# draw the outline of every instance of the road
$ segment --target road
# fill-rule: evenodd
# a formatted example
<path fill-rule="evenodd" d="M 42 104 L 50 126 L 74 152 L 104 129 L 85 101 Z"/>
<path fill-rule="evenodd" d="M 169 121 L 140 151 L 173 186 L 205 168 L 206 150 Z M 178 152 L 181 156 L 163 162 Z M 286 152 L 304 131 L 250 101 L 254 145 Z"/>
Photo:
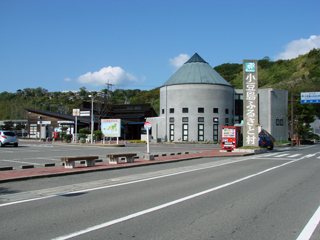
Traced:
<path fill-rule="evenodd" d="M 273 239 L 286 240 L 320 239 L 319 219 L 320 189 L 320 158 L 319 145 L 314 145 L 245 157 L 230 158 L 200 159 L 183 162 L 138 168 L 61 177 L 55 178 L 6 183 L 1 185 L 0 206 L 0 233 L 1 239 L 136 239 L 142 240 L 159 239 L 212 239 L 269 240 Z"/>
<path fill-rule="evenodd" d="M 141 157 L 147 150 L 145 144 L 129 144 L 125 147 L 104 147 L 100 145 L 94 145 L 87 144 L 81 145 L 52 143 L 20 141 L 18 148 L 8 147 L 0 148 L 0 167 L 5 167 L 9 166 L 19 170 L 22 166 L 31 165 L 35 167 L 44 167 L 45 164 L 51 164 L 53 163 L 57 166 L 61 164 L 60 157 L 70 156 L 93 155 L 98 155 L 102 160 L 106 160 L 106 154 L 122 152 L 131 152 L 140 153 Z M 151 144 L 151 150 L 153 154 L 164 153 L 171 153 L 185 151 L 190 151 L 188 152 L 197 151 L 219 146 L 217 145 L 195 144 Z"/>

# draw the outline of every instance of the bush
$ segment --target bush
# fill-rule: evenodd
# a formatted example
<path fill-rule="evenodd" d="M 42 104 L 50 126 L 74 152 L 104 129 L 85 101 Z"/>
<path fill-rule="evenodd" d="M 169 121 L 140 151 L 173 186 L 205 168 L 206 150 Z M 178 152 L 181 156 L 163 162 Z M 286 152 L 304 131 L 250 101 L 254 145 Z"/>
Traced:
<path fill-rule="evenodd" d="M 82 138 L 86 139 L 87 138 L 87 134 L 90 134 L 92 132 L 87 128 L 83 128 L 79 130 L 78 138 L 79 136 L 80 140 Z"/>
<path fill-rule="evenodd" d="M 63 138 L 63 140 L 67 142 L 68 143 L 70 143 L 72 139 L 72 134 L 65 134 Z"/>
<path fill-rule="evenodd" d="M 103 135 L 101 130 L 98 130 L 94 131 L 94 138 L 96 141 L 100 141 L 101 140 Z"/>

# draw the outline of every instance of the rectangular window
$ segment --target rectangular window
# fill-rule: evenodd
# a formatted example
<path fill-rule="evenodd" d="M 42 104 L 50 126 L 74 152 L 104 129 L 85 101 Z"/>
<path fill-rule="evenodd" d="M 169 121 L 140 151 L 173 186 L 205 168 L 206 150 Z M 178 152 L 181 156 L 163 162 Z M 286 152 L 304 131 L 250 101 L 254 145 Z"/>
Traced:
<path fill-rule="evenodd" d="M 219 128 L 218 124 L 214 124 L 213 127 L 213 140 L 216 142 L 218 142 L 218 132 Z"/>
<path fill-rule="evenodd" d="M 169 111 L 170 113 L 174 113 L 174 108 L 170 108 Z"/>
<path fill-rule="evenodd" d="M 198 113 L 204 113 L 204 108 L 200 107 L 198 109 Z"/>
<path fill-rule="evenodd" d="M 188 122 L 188 117 L 182 117 L 182 122 Z"/>
<path fill-rule="evenodd" d="M 182 140 L 184 141 L 188 141 L 188 124 L 183 124 L 182 127 Z"/>
<path fill-rule="evenodd" d="M 174 123 L 174 117 L 170 117 L 169 120 L 170 123 Z"/>
<path fill-rule="evenodd" d="M 225 118 L 225 125 L 228 126 L 229 124 L 229 118 Z"/>
<path fill-rule="evenodd" d="M 218 117 L 214 117 L 213 120 L 214 124 L 219 124 L 219 118 Z"/>
<path fill-rule="evenodd" d="M 198 124 L 198 141 L 204 141 L 204 124 Z"/>
<path fill-rule="evenodd" d="M 165 112 L 164 108 L 163 110 L 162 108 L 162 114 L 166 113 Z"/>
<path fill-rule="evenodd" d="M 213 113 L 219 113 L 218 108 L 213 108 Z"/>
<path fill-rule="evenodd" d="M 182 108 L 182 113 L 188 113 L 188 108 Z"/>
<path fill-rule="evenodd" d="M 198 122 L 204 122 L 204 117 L 198 117 Z"/>
<path fill-rule="evenodd" d="M 229 114 L 229 109 L 225 109 L 225 114 Z"/>
<path fill-rule="evenodd" d="M 169 133 L 169 139 L 170 141 L 174 141 L 174 124 L 170 124 L 169 127 L 170 132 Z"/>

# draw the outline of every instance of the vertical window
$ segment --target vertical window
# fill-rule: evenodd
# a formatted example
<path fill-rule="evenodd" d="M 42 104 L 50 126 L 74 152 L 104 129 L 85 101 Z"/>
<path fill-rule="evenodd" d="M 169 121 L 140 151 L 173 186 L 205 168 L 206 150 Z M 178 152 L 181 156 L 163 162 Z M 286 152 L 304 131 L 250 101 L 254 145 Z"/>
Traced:
<path fill-rule="evenodd" d="M 198 141 L 204 141 L 204 124 L 198 124 Z"/>
<path fill-rule="evenodd" d="M 182 113 L 188 113 L 188 108 L 182 108 Z"/>
<path fill-rule="evenodd" d="M 213 108 L 213 113 L 219 113 L 219 112 L 218 108 Z"/>
<path fill-rule="evenodd" d="M 162 108 L 162 114 L 166 113 L 165 112 L 164 108 L 163 110 Z"/>
<path fill-rule="evenodd" d="M 170 124 L 169 127 L 170 132 L 169 133 L 169 139 L 170 141 L 174 141 L 174 124 Z"/>
<path fill-rule="evenodd" d="M 182 124 L 182 140 L 184 141 L 188 141 L 188 124 Z"/>
<path fill-rule="evenodd" d="M 174 108 L 170 108 L 169 111 L 170 113 L 174 113 Z"/>
<path fill-rule="evenodd" d="M 170 123 L 174 123 L 174 117 L 170 117 L 169 120 Z"/>
<path fill-rule="evenodd" d="M 213 125 L 213 140 L 216 142 L 218 142 L 218 122 L 215 122 Z"/>
<path fill-rule="evenodd" d="M 229 109 L 225 109 L 225 114 L 229 114 Z"/>
<path fill-rule="evenodd" d="M 198 117 L 198 122 L 204 122 L 204 117 Z"/>
<path fill-rule="evenodd" d="M 204 113 L 204 108 L 200 107 L 198 109 L 198 113 Z"/>
<path fill-rule="evenodd" d="M 229 124 L 229 118 L 225 118 L 225 125 L 228 126 Z"/>

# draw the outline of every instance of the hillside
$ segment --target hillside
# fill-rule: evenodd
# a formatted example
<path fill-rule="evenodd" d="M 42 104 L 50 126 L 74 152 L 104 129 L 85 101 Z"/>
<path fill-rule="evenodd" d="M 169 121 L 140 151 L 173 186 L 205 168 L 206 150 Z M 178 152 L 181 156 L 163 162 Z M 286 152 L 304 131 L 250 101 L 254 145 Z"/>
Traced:
<path fill-rule="evenodd" d="M 267 57 L 258 61 L 259 88 L 270 87 L 278 89 L 286 89 L 298 96 L 300 92 L 307 91 L 320 91 L 320 49 L 315 49 L 306 54 L 291 60 L 285 60 L 271 61 Z M 84 88 L 80 88 L 79 92 L 49 92 L 45 89 L 39 87 L 34 89 L 29 88 L 20 90 L 20 89 L 13 93 L 4 92 L 0 93 L 0 120 L 15 119 L 22 119 L 26 118 L 24 108 L 32 108 L 68 114 L 71 114 L 73 108 L 78 108 L 83 101 L 90 101 L 89 94 L 92 94 Z M 97 100 L 101 102 L 106 102 L 116 104 L 122 104 L 147 103 L 151 104 L 156 111 L 159 112 L 159 88 L 147 91 L 137 90 L 126 90 L 118 89 L 112 92 L 106 89 L 102 89 L 99 93 L 92 93 L 97 95 Z M 242 88 L 242 64 L 226 63 L 213 68 L 236 88 Z M 312 106 L 320 117 L 320 103 Z"/>
<path fill-rule="evenodd" d="M 284 60 L 272 61 L 267 57 L 258 61 L 258 68 L 259 88 L 263 88 L 270 87 L 278 89 L 285 89 L 295 93 L 314 91 L 320 91 L 320 49 L 315 49 L 306 54 L 291 60 Z M 242 81 L 243 75 L 242 68 L 242 64 L 233 64 L 227 63 L 215 67 L 214 69 L 223 77 L 228 81 L 236 88 L 242 88 Z"/>

